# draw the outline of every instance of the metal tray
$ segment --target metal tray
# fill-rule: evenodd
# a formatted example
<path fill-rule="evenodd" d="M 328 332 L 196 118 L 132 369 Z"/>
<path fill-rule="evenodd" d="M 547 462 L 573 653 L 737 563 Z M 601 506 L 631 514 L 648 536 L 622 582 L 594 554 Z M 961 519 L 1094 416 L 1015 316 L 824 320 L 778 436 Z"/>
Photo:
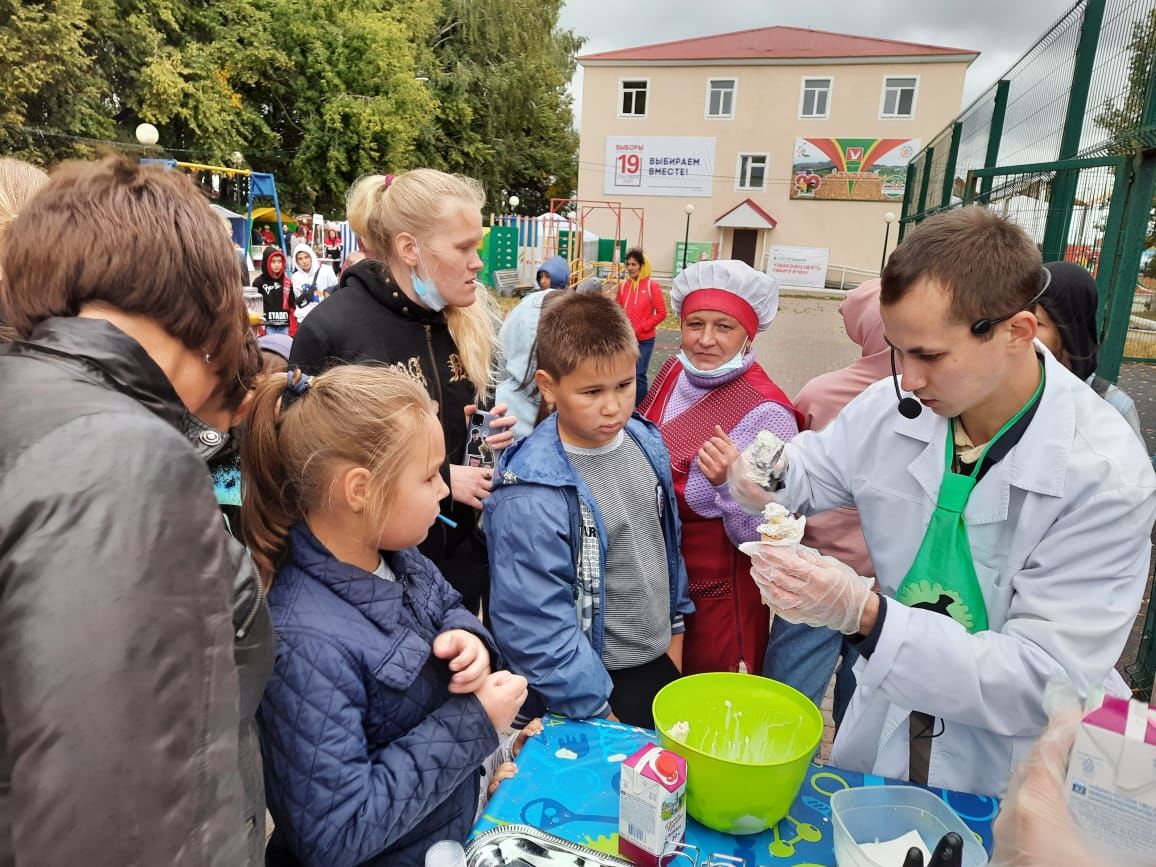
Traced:
<path fill-rule="evenodd" d="M 527 825 L 513 824 L 501 826 L 481 834 L 466 848 L 466 867 L 562 867 L 635 867 L 630 862 L 559 838 Z"/>

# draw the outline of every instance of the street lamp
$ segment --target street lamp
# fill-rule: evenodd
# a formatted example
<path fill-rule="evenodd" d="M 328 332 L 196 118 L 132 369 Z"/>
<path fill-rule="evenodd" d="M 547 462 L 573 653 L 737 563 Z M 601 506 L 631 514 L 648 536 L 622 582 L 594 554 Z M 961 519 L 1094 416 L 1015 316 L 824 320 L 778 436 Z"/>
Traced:
<path fill-rule="evenodd" d="M 156 145 L 159 140 L 159 131 L 152 123 L 140 123 L 136 128 L 135 133 L 138 142 L 146 147 L 151 147 Z"/>
<path fill-rule="evenodd" d="M 689 203 L 685 206 L 686 220 L 686 224 L 684 236 L 684 245 L 682 261 L 682 270 L 684 271 L 686 267 L 687 253 L 689 238 L 689 231 L 690 219 L 695 210 L 695 204 Z"/>
<path fill-rule="evenodd" d="M 515 213 L 516 209 L 520 203 L 520 198 L 516 195 L 512 195 L 508 197 L 508 202 L 511 214 Z"/>
<path fill-rule="evenodd" d="M 890 226 L 897 218 L 894 212 L 888 211 L 883 214 L 883 219 L 885 223 L 885 235 L 880 268 L 880 274 L 881 276 L 885 266 L 888 246 Z"/>

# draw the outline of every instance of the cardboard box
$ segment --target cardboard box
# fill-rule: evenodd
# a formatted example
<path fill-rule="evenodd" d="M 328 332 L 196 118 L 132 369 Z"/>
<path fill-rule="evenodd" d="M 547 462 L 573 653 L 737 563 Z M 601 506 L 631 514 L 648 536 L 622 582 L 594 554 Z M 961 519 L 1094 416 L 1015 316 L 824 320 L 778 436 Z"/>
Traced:
<path fill-rule="evenodd" d="M 621 769 L 619 827 L 619 851 L 622 856 L 644 867 L 657 867 L 661 856 L 683 840 L 686 826 L 686 800 L 687 766 L 685 759 L 654 744 L 646 744 L 623 762 Z"/>
<path fill-rule="evenodd" d="M 1107 696 L 1100 707 L 1086 714 L 1078 730 L 1069 761 L 1066 790 L 1069 807 L 1084 836 L 1097 852 L 1114 855 L 1121 861 L 1150 864 L 1156 849 L 1156 711 L 1142 702 Z"/>

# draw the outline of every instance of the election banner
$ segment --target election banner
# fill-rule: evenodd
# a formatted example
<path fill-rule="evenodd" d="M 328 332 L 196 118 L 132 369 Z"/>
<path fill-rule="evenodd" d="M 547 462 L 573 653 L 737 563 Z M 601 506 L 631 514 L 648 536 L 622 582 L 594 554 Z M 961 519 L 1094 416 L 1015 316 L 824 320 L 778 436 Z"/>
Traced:
<path fill-rule="evenodd" d="M 709 197 L 713 195 L 713 184 L 715 141 L 713 137 L 611 136 L 606 139 L 604 178 L 604 194 L 616 196 L 644 196 Z"/>
<path fill-rule="evenodd" d="M 796 138 L 793 160 L 793 182 L 790 194 L 791 199 L 877 201 L 902 201 L 904 195 L 907 165 L 920 149 L 920 139 L 892 138 Z"/>
<path fill-rule="evenodd" d="M 772 245 L 768 272 L 777 279 L 780 285 L 809 288 L 825 288 L 829 259 L 829 248 L 822 248 L 798 246 Z"/>

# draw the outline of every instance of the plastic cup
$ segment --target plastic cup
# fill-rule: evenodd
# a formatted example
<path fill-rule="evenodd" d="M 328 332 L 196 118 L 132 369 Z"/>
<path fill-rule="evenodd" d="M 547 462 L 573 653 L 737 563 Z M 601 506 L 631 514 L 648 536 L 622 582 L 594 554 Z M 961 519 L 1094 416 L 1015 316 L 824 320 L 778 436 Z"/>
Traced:
<path fill-rule="evenodd" d="M 464 849 L 460 843 L 452 840 L 447 840 L 436 843 L 428 849 L 425 855 L 425 867 L 466 867 L 466 857 Z"/>

